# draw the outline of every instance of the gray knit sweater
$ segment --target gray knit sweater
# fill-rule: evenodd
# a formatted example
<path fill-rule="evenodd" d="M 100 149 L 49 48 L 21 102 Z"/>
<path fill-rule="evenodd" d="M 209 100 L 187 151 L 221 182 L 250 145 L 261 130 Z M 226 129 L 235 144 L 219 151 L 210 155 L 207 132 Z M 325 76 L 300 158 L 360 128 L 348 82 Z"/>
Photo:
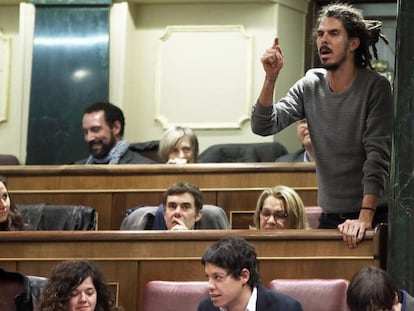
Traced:
<path fill-rule="evenodd" d="M 252 110 L 251 126 L 254 133 L 264 136 L 275 134 L 294 122 L 303 118 L 307 119 L 309 129 L 315 153 L 316 170 L 318 181 L 318 203 L 326 213 L 340 213 L 359 212 L 361 205 L 361 201 L 364 194 L 374 194 L 381 197 L 388 182 L 390 158 L 393 113 L 391 87 L 388 79 L 369 69 L 360 69 L 356 79 L 351 87 L 343 93 L 333 93 L 328 86 L 327 73 L 325 69 L 312 69 L 290 89 L 287 95 L 278 102 L 269 107 L 256 103 Z"/>

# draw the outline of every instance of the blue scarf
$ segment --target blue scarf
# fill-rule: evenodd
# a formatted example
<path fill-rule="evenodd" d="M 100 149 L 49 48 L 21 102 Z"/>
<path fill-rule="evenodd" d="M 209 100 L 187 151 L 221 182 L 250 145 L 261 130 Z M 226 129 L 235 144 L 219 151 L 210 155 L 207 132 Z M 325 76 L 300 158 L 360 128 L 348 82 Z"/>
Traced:
<path fill-rule="evenodd" d="M 94 158 L 91 154 L 88 158 L 85 164 L 118 164 L 121 157 L 127 152 L 129 147 L 129 143 L 125 140 L 120 140 L 111 150 L 107 156 L 103 158 L 97 159 L 99 158 Z"/>

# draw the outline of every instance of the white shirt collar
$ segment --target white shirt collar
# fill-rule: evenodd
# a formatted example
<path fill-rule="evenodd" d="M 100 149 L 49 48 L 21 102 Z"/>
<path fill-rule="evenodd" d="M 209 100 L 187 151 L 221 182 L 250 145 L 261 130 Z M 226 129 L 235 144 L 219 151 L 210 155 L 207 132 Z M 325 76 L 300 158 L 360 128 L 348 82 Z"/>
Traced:
<path fill-rule="evenodd" d="M 256 311 L 257 295 L 257 289 L 258 288 L 254 287 L 252 293 L 250 297 L 247 305 L 245 311 Z M 227 308 L 221 307 L 218 309 L 221 311 L 227 311 Z"/>
<path fill-rule="evenodd" d="M 256 311 L 257 293 L 257 289 L 258 288 L 254 287 L 251 295 L 246 308 L 246 311 Z"/>

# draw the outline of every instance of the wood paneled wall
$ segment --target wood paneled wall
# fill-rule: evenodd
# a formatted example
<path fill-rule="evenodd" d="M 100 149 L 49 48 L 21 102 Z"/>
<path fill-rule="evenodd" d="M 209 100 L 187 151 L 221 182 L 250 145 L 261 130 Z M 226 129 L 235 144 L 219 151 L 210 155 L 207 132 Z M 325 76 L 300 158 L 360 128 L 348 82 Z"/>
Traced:
<path fill-rule="evenodd" d="M 179 181 L 185 181 L 193 183 L 202 190 L 205 203 L 221 206 L 226 212 L 230 220 L 230 211 L 247 211 L 255 209 L 256 201 L 261 191 L 265 188 L 280 184 L 292 187 L 300 194 L 306 206 L 312 206 L 317 205 L 317 185 L 314 165 L 307 163 L 224 163 L 222 164 L 198 164 L 176 165 L 157 164 L 147 165 L 95 165 L 91 166 L 79 165 L 51 166 L 0 166 L 0 175 L 7 177 L 9 190 L 15 203 L 22 204 L 48 203 L 53 204 L 77 204 L 90 206 L 96 208 L 99 214 L 98 230 L 119 229 L 126 209 L 136 206 L 145 205 L 156 205 L 160 203 L 164 191 L 173 183 Z"/>

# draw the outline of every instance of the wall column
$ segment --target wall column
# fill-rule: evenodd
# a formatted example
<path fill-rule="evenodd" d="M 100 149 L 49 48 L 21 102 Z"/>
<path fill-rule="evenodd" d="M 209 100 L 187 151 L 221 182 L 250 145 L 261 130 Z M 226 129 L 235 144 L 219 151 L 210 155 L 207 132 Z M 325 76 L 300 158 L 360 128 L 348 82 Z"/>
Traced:
<path fill-rule="evenodd" d="M 71 163 L 84 157 L 88 154 L 83 138 L 81 120 L 84 108 L 94 101 L 108 101 L 109 85 L 109 11 L 112 0 L 31 0 L 36 8 L 31 85 L 27 146 L 26 164 L 64 164 Z"/>
<path fill-rule="evenodd" d="M 398 5 L 397 33 L 396 42 L 396 70 L 394 86 L 395 118 L 393 144 L 393 156 L 391 168 L 391 204 L 389 219 L 388 256 L 387 269 L 395 279 L 399 287 L 406 290 L 414 295 L 414 249 L 413 245 L 414 239 L 414 115 L 414 13 L 414 2 L 410 0 L 399 0 Z"/>

